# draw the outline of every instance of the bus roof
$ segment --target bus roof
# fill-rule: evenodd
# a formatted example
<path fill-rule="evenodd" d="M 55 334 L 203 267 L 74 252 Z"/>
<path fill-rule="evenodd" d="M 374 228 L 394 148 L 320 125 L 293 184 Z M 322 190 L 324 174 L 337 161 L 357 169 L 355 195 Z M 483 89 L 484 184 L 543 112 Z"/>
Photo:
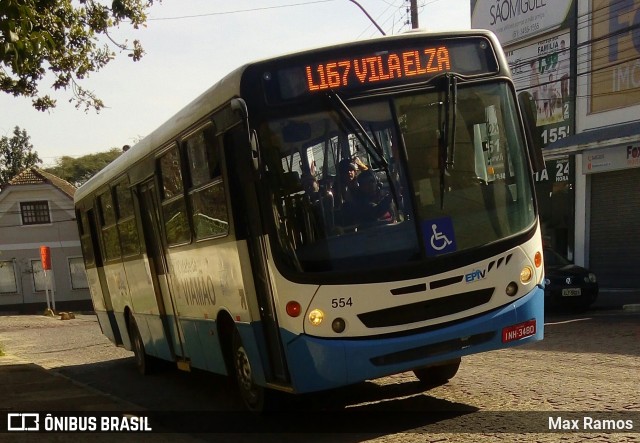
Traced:
<path fill-rule="evenodd" d="M 266 62 L 275 62 L 320 51 L 327 51 L 360 46 L 365 46 L 381 40 L 400 40 L 410 38 L 414 38 L 420 34 L 434 38 L 445 37 L 456 37 L 484 36 L 492 41 L 494 46 L 499 45 L 498 41 L 491 31 L 483 30 L 460 30 L 439 32 L 435 33 L 422 30 L 413 30 L 402 34 L 390 36 L 380 36 L 365 40 L 353 41 L 298 51 L 248 63 L 236 69 L 217 82 L 143 139 L 125 152 L 99 172 L 79 188 L 75 194 L 75 202 L 77 203 L 103 186 L 124 174 L 131 165 L 135 164 L 150 155 L 158 148 L 168 144 L 190 127 L 227 103 L 232 99 L 240 96 L 241 81 L 243 74 L 249 66 Z"/>
<path fill-rule="evenodd" d="M 76 203 L 81 200 L 104 184 L 109 182 L 124 173 L 129 167 L 151 154 L 156 149 L 175 139 L 179 134 L 201 119 L 233 98 L 239 96 L 240 90 L 240 80 L 247 65 L 236 69 L 212 86 L 157 128 L 150 134 L 129 149 L 99 172 L 84 184 L 76 191 L 75 198 Z"/>

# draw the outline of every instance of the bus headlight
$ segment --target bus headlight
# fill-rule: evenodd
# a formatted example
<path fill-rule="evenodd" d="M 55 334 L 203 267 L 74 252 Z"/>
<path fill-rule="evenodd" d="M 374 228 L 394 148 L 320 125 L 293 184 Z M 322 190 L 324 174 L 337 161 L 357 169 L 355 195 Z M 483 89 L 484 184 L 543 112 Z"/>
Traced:
<path fill-rule="evenodd" d="M 319 326 L 322 322 L 324 319 L 324 312 L 319 309 L 313 309 L 309 314 L 308 318 L 311 324 L 315 326 Z"/>
<path fill-rule="evenodd" d="M 533 276 L 533 270 L 528 266 L 526 266 L 522 268 L 520 275 L 520 279 L 521 283 L 526 284 L 530 282 Z"/>

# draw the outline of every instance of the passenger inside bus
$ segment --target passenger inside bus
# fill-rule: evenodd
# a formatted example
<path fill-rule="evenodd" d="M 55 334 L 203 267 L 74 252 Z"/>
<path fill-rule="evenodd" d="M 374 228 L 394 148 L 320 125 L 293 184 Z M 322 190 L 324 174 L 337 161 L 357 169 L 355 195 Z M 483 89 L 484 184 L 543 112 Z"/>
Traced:
<path fill-rule="evenodd" d="M 340 188 L 340 203 L 348 202 L 353 200 L 358 189 L 359 185 L 357 180 L 358 172 L 367 170 L 369 168 L 357 157 L 353 158 L 345 158 L 340 161 L 338 165 Z"/>
<path fill-rule="evenodd" d="M 357 169 L 356 165 L 350 159 L 346 158 L 346 159 L 341 160 L 338 166 L 340 184 L 339 190 L 340 202 L 343 203 L 353 200 L 357 191 L 358 185 L 356 173 Z"/>
<path fill-rule="evenodd" d="M 354 199 L 345 203 L 342 210 L 343 214 L 343 221 L 352 224 L 360 226 L 366 225 L 378 222 L 384 222 L 389 223 L 393 220 L 392 209 L 392 198 L 391 194 L 384 195 L 381 191 L 382 187 L 376 175 L 372 170 L 368 169 L 360 174 L 357 179 L 359 185 L 354 195 Z"/>

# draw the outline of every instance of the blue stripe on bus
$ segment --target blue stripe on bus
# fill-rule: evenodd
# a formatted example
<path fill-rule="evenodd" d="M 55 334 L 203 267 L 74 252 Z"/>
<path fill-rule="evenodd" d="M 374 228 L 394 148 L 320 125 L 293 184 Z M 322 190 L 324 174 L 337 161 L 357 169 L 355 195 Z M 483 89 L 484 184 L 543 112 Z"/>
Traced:
<path fill-rule="evenodd" d="M 288 343 L 287 347 L 288 361 L 294 390 L 299 393 L 317 391 L 337 387 L 407 371 L 433 363 L 471 354 L 518 345 L 543 338 L 544 324 L 544 291 L 537 286 L 531 293 L 500 309 L 465 322 L 438 330 L 433 330 L 419 334 L 388 338 L 351 340 L 347 339 L 336 340 L 317 338 L 304 335 L 297 336 L 287 331 L 282 331 L 284 343 Z M 371 362 L 378 357 L 397 353 L 457 339 L 489 332 L 495 332 L 489 339 L 463 349 L 441 353 L 435 356 L 381 365 Z M 502 343 L 502 328 L 526 321 L 532 319 L 537 319 L 536 335 L 508 343 Z"/>
<path fill-rule="evenodd" d="M 544 291 L 537 287 L 531 293 L 502 308 L 485 315 L 477 316 L 471 320 L 438 330 L 432 330 L 419 334 L 387 338 L 355 339 L 326 339 L 294 334 L 281 328 L 282 339 L 285 347 L 294 391 L 300 393 L 324 390 L 407 371 L 426 365 L 466 355 L 518 345 L 543 338 L 544 326 Z M 216 322 L 212 320 L 179 319 L 187 342 L 192 344 L 184 350 L 194 367 L 222 374 L 227 374 L 217 333 Z M 383 356 L 406 353 L 411 356 L 411 350 L 454 340 L 467 336 L 484 335 L 490 332 L 490 339 L 471 345 L 467 348 L 450 352 L 442 352 L 435 356 L 412 359 L 402 359 L 398 362 L 375 363 Z M 235 324 L 251 362 L 256 384 L 262 385 L 266 384 L 262 363 L 268 357 L 262 353 L 256 338 L 260 336 L 261 322 Z M 171 360 L 163 337 L 153 336 L 162 328 L 150 327 L 147 321 L 155 321 L 158 317 L 138 314 L 136 318 L 149 354 Z M 502 343 L 502 328 L 526 321 L 532 319 L 537 319 L 536 335 L 508 343 Z M 103 321 L 106 313 L 96 312 Z"/>

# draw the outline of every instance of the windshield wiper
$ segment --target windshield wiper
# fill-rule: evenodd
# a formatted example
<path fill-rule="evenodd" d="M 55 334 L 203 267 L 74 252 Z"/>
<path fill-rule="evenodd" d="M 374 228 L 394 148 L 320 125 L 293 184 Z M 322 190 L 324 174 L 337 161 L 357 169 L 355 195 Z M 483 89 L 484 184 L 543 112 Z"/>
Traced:
<path fill-rule="evenodd" d="M 328 100 L 332 107 L 347 126 L 349 131 L 354 133 L 369 155 L 373 157 L 376 164 L 384 170 L 389 188 L 390 193 L 396 205 L 398 205 L 400 201 L 394 180 L 390 171 L 388 162 L 384 156 L 384 152 L 377 139 L 372 138 L 339 95 L 334 90 L 328 90 L 326 94 Z M 396 215 L 393 218 L 397 218 L 398 211 L 394 211 Z"/>
<path fill-rule="evenodd" d="M 347 125 L 350 132 L 354 133 L 368 154 L 372 155 L 378 164 L 386 170 L 388 169 L 388 163 L 384 157 L 383 149 L 372 139 L 359 121 L 337 93 L 329 89 L 326 94 L 328 100 L 332 107 Z"/>
<path fill-rule="evenodd" d="M 446 171 L 453 168 L 455 159 L 456 131 L 457 101 L 457 75 L 450 73 L 445 73 L 446 86 L 445 93 L 445 120 L 443 126 L 443 133 L 439 143 L 439 170 L 440 174 L 439 178 L 440 200 L 441 210 L 444 209 L 445 179 Z"/>

